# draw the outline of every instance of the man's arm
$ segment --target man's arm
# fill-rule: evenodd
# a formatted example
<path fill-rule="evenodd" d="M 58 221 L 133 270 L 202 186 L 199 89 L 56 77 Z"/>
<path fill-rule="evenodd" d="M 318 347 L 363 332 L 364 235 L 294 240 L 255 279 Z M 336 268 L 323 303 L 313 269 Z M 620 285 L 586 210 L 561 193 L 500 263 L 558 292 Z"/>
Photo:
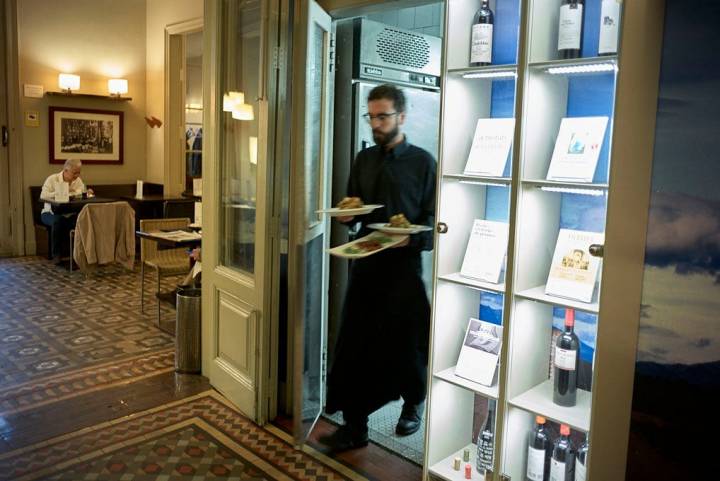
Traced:
<path fill-rule="evenodd" d="M 42 200 L 54 200 L 55 191 L 54 187 L 54 183 L 52 181 L 52 174 L 45 181 L 42 187 L 40 198 Z"/>
<path fill-rule="evenodd" d="M 434 245 L 435 210 L 436 200 L 436 163 L 434 159 L 428 155 L 428 163 L 422 189 L 421 214 L 416 224 L 430 226 L 432 230 L 415 234 L 410 236 L 409 247 L 428 251 L 433 249 Z"/>
<path fill-rule="evenodd" d="M 359 194 L 359 161 L 361 154 L 360 152 L 356 157 L 352 165 L 347 187 L 346 192 L 346 197 L 358 197 L 363 198 Z M 336 218 L 339 222 L 349 226 L 354 225 L 354 216 L 338 216 Z"/>

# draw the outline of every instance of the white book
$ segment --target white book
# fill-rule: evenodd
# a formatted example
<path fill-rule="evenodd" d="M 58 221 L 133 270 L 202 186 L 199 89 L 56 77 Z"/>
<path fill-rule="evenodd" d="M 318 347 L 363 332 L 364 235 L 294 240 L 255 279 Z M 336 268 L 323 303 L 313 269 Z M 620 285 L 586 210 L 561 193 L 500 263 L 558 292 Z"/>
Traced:
<path fill-rule="evenodd" d="M 599 270 L 601 259 L 590 255 L 589 248 L 592 244 L 604 244 L 604 234 L 599 233 L 566 229 L 560 229 L 551 265 L 545 290 L 547 294 L 591 303 Z"/>
<path fill-rule="evenodd" d="M 137 180 L 136 183 L 136 193 L 135 198 L 138 199 L 142 199 L 143 197 L 143 186 L 144 182 L 141 180 Z"/>
<path fill-rule="evenodd" d="M 193 181 L 193 196 L 201 197 L 202 195 L 202 178 L 194 178 Z"/>
<path fill-rule="evenodd" d="M 460 273 L 461 276 L 498 284 L 507 251 L 508 235 L 509 231 L 507 223 L 477 219 L 475 219 L 466 250 Z"/>
<path fill-rule="evenodd" d="M 464 171 L 464 175 L 471 175 L 501 177 L 505 169 L 513 139 L 515 119 L 500 118 L 496 119 L 478 119 L 472 144 Z"/>
<path fill-rule="evenodd" d="M 198 225 L 202 225 L 202 202 L 195 202 L 194 205 L 194 224 Z"/>
<path fill-rule="evenodd" d="M 502 335 L 503 327 L 495 324 L 471 318 L 468 323 L 464 339 L 455 369 L 455 375 L 486 386 L 492 386 L 502 344 Z"/>
<path fill-rule="evenodd" d="M 547 175 L 547 180 L 578 182 L 592 182 L 595 172 L 609 117 L 578 117 L 576 118 L 563 118 L 560 127 Z"/>

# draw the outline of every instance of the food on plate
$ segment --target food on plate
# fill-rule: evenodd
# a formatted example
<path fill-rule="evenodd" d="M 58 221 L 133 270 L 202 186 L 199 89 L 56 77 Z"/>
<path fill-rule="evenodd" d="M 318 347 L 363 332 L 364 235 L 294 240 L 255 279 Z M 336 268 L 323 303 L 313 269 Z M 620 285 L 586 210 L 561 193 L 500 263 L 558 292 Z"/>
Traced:
<path fill-rule="evenodd" d="M 351 209 L 360 208 L 364 206 L 363 201 L 358 197 L 344 197 L 337 205 L 337 209 Z"/>
<path fill-rule="evenodd" d="M 406 218 L 403 213 L 399 213 L 399 214 L 391 216 L 389 220 L 388 227 L 401 228 L 410 228 L 412 225 Z"/>
<path fill-rule="evenodd" d="M 343 251 L 347 254 L 363 254 L 372 252 L 383 248 L 387 244 L 393 242 L 394 238 L 383 236 L 378 236 L 374 238 L 362 241 L 356 242 L 346 247 Z"/>

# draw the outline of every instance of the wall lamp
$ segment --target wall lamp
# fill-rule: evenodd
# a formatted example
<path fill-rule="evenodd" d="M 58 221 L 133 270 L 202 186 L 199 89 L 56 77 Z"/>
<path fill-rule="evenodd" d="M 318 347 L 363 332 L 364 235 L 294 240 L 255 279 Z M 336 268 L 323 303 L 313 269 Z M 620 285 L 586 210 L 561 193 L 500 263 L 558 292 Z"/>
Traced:
<path fill-rule="evenodd" d="M 128 81 L 125 79 L 108 79 L 108 90 L 111 96 L 119 97 L 124 94 L 128 94 Z"/>
<path fill-rule="evenodd" d="M 61 73 L 58 77 L 58 82 L 59 88 L 63 90 L 66 94 L 71 94 L 73 90 L 79 90 L 80 86 L 80 76 L 72 74 Z"/>

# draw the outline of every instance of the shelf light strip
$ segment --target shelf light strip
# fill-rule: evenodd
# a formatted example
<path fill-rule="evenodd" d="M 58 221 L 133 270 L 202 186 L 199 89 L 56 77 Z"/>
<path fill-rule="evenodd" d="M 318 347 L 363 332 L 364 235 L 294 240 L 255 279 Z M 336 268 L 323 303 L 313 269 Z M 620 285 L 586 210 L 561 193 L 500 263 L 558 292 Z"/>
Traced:
<path fill-rule="evenodd" d="M 541 190 L 549 192 L 564 193 L 584 195 L 595 196 L 603 196 L 605 193 L 605 191 L 601 189 L 590 189 L 576 188 L 564 187 L 544 186 L 540 186 Z"/>
<path fill-rule="evenodd" d="M 461 183 L 479 185 L 493 186 L 496 187 L 509 187 L 509 184 L 498 183 L 494 182 L 478 180 L 469 180 L 463 179 L 458 181 Z"/>
<path fill-rule="evenodd" d="M 584 73 L 609 72 L 617 71 L 617 67 L 615 63 L 607 62 L 608 63 L 589 64 L 573 65 L 558 67 L 549 67 L 546 71 L 550 74 L 561 74 Z"/>
<path fill-rule="evenodd" d="M 517 73 L 513 71 L 489 71 L 487 72 L 468 72 L 463 74 L 463 78 L 469 79 L 486 78 L 517 78 Z"/>

